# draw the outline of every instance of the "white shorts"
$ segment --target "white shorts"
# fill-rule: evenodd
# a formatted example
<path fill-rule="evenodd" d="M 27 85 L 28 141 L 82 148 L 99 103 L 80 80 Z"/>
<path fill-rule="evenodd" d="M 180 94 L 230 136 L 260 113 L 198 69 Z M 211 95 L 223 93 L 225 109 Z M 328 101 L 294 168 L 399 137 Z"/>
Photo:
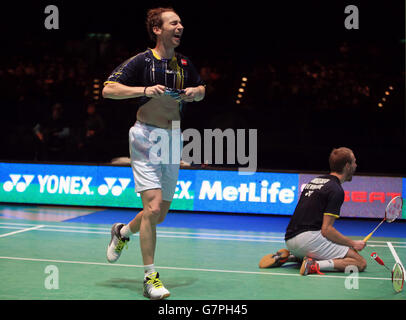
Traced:
<path fill-rule="evenodd" d="M 129 131 L 129 145 L 131 161 L 131 165 L 134 177 L 135 187 L 135 192 L 140 192 L 151 189 L 162 189 L 162 199 L 166 201 L 172 201 L 176 187 L 178 178 L 183 142 L 180 128 L 170 129 L 163 129 L 137 121 Z"/>
<path fill-rule="evenodd" d="M 320 231 L 308 231 L 299 234 L 293 238 L 286 241 L 287 249 L 296 257 L 302 259 L 306 257 L 312 258 L 316 260 L 322 260 L 337 259 L 344 258 L 347 254 L 349 247 L 337 244 L 332 242 L 323 236 Z"/>

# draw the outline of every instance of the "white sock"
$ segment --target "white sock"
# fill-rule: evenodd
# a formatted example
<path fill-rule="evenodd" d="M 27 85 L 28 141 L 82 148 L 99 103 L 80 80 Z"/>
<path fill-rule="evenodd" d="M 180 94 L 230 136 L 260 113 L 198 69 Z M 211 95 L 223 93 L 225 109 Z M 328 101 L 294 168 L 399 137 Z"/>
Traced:
<path fill-rule="evenodd" d="M 332 259 L 328 260 L 323 260 L 317 261 L 317 262 L 319 266 L 320 271 L 334 271 L 334 263 Z"/>
<path fill-rule="evenodd" d="M 144 265 L 144 278 L 151 274 L 152 273 L 156 272 L 155 271 L 155 269 L 154 264 L 149 264 L 151 265 Z"/>
<path fill-rule="evenodd" d="M 128 238 L 133 234 L 130 229 L 129 225 L 127 224 L 122 227 L 120 231 L 120 235 L 123 237 Z"/>

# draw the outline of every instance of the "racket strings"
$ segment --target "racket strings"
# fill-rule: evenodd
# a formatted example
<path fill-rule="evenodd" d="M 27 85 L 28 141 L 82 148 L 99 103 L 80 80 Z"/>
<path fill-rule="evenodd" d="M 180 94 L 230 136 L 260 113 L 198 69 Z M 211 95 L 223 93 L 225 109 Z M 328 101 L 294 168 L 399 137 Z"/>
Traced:
<path fill-rule="evenodd" d="M 403 290 L 404 280 L 404 270 L 402 266 L 398 263 L 396 263 L 392 271 L 392 280 L 393 288 L 396 292 L 400 292 Z"/>
<path fill-rule="evenodd" d="M 385 212 L 385 220 L 390 223 L 394 221 L 401 215 L 402 211 L 403 203 L 403 199 L 400 197 L 394 197 L 388 205 Z"/>

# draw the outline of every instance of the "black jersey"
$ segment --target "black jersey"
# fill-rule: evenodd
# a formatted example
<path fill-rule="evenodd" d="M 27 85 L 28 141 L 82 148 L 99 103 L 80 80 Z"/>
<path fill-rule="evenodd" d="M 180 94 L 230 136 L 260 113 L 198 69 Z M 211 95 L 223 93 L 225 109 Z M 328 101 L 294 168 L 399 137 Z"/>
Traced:
<path fill-rule="evenodd" d="M 285 240 L 290 239 L 303 232 L 308 231 L 314 231 L 321 230 L 324 215 L 330 215 L 339 218 L 341 207 L 344 201 L 344 191 L 338 178 L 332 175 L 326 175 L 315 178 L 307 184 L 304 188 L 286 231 Z"/>
<path fill-rule="evenodd" d="M 114 69 L 104 84 L 117 82 L 129 86 L 151 86 L 159 84 L 174 89 L 183 89 L 189 87 L 195 87 L 200 85 L 204 85 L 204 83 L 190 59 L 176 52 L 172 59 L 161 59 L 151 48 L 144 52 L 136 55 L 128 59 Z M 138 97 L 139 105 L 144 104 L 152 98 L 146 97 Z"/>

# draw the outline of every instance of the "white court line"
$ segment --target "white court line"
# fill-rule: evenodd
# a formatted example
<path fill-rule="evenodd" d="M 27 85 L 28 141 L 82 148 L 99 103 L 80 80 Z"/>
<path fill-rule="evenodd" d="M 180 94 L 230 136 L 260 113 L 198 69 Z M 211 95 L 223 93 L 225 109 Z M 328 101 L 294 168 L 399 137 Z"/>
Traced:
<path fill-rule="evenodd" d="M 0 238 L 8 236 L 15 234 L 16 234 L 29 231 L 32 230 L 40 229 L 41 228 L 45 226 L 41 225 L 37 225 L 37 226 L 29 228 L 26 228 L 21 230 L 15 231 L 8 233 L 0 235 Z"/>
<path fill-rule="evenodd" d="M 387 242 L 387 244 L 396 262 L 402 266 L 402 268 L 404 268 L 402 263 L 398 255 L 397 254 L 396 249 L 395 251 L 394 247 L 391 242 Z"/>
<path fill-rule="evenodd" d="M 245 274 L 249 274 L 271 276 L 283 276 L 304 277 L 297 273 L 293 274 L 287 273 L 277 273 L 262 271 L 264 272 L 254 271 L 232 270 L 213 269 L 195 268 L 177 267 L 159 266 L 155 268 L 162 269 L 184 271 L 209 272 L 226 273 Z M 119 264 L 104 263 L 98 262 L 76 261 L 63 260 L 45 259 L 32 258 L 18 257 L 14 257 L 0 256 L 0 259 L 10 260 L 27 261 L 39 262 L 56 263 L 76 264 L 87 265 L 107 266 L 112 267 L 121 267 L 142 268 L 145 266 L 141 265 Z M 340 276 L 336 275 L 309 275 L 306 277 L 314 277 L 320 279 L 330 278 L 345 279 L 349 276 L 347 275 Z M 391 280 L 391 278 L 365 277 L 359 277 L 359 279 L 364 280 Z"/>
<path fill-rule="evenodd" d="M 239 236 L 237 238 L 229 237 L 209 237 L 201 236 L 197 233 L 189 235 L 190 236 L 172 234 L 170 235 L 157 231 L 157 238 L 171 238 L 188 239 L 211 240 L 235 241 L 250 242 L 256 242 L 279 243 L 284 243 L 284 240 L 275 240 L 257 239 L 253 239 L 249 238 L 249 239 Z M 94 231 L 82 230 L 62 229 L 58 229 L 48 228 L 45 226 L 38 231 L 59 232 L 72 233 L 95 234 L 99 234 L 110 235 L 110 232 L 104 231 Z M 17 227 L 6 227 L 0 226 L 0 228 L 9 228 L 14 229 Z M 132 236 L 139 237 L 139 233 Z"/>
<path fill-rule="evenodd" d="M 111 230 L 106 228 L 100 227 L 85 227 L 77 226 L 59 225 L 42 225 L 45 227 L 61 228 L 74 229 L 83 229 L 88 230 L 86 229 L 103 230 Z M 21 226 L 36 226 L 37 224 L 18 223 L 6 222 L 0 222 L 0 225 L 4 225 Z"/>
<path fill-rule="evenodd" d="M 199 233 L 192 233 L 188 236 L 182 235 L 176 235 L 176 233 L 169 235 L 162 233 L 158 231 L 156 236 L 159 238 L 169 238 L 188 239 L 211 240 L 231 241 L 250 242 L 280 243 L 285 243 L 285 240 L 273 240 L 244 238 L 244 236 L 236 235 L 229 235 L 232 237 L 209 237 L 203 236 Z M 48 228 L 45 226 L 38 231 L 59 232 L 72 233 L 95 234 L 99 234 L 110 235 L 110 232 L 104 231 L 75 230 L 69 229 L 58 229 Z M 369 247 L 387 247 L 387 245 L 381 244 L 374 245 L 369 245 Z M 406 246 L 394 246 L 397 248 L 406 248 Z M 0 228 L 17 228 L 15 227 L 6 227 L 0 226 Z M 139 237 L 139 233 L 132 236 Z"/>
<path fill-rule="evenodd" d="M 177 238 L 190 239 L 213 240 L 235 241 L 256 242 L 279 243 L 284 243 L 284 237 L 257 235 L 231 234 L 223 233 L 225 234 L 211 233 L 185 232 L 168 231 L 158 230 L 157 232 L 157 236 L 163 238 Z M 79 233 L 90 234 L 110 234 L 110 229 L 99 227 L 87 227 L 59 225 L 42 225 L 42 228 L 38 231 L 63 232 Z M 5 222 L 0 222 L 0 228 L 6 228 L 13 229 L 20 228 L 17 226 L 37 226 L 36 224 L 32 224 Z M 367 243 L 376 243 L 374 244 L 369 244 L 368 247 L 387 247 L 387 241 L 371 240 Z M 396 248 L 406 248 L 406 242 L 398 242 L 392 241 L 392 243 L 401 244 L 399 245 L 395 245 Z M 102 230 L 100 231 L 90 231 L 92 230 Z M 281 239 L 279 240 L 271 240 L 273 239 Z M 138 237 L 138 234 L 133 235 Z"/>
<path fill-rule="evenodd" d="M 207 233 L 179 232 L 158 230 L 156 234 L 160 237 L 173 238 L 187 238 L 213 240 L 230 240 L 241 241 L 272 242 L 284 242 L 284 237 L 267 236 L 255 235 L 234 234 L 230 234 L 224 233 L 225 234 Z M 43 225 L 44 228 L 39 231 L 43 231 L 68 232 L 78 233 L 101 234 L 110 234 L 110 229 L 103 228 L 87 227 L 64 226 L 50 225 Z M 34 225 L 32 224 L 10 223 L 0 223 L 0 228 L 11 228 L 15 228 L 15 226 L 21 226 Z M 89 231 L 91 230 L 105 230 L 103 231 Z M 270 240 L 272 239 L 281 239 L 279 240 Z M 11 227 L 7 227 L 7 225 L 13 226 Z"/>
<path fill-rule="evenodd" d="M 212 233 L 203 233 L 189 232 L 173 231 L 169 231 L 159 230 L 158 233 L 169 234 L 173 234 L 196 235 L 219 236 L 226 236 L 254 238 L 278 239 L 284 239 L 284 237 L 258 235 L 232 234 L 222 233 L 224 234 Z M 88 227 L 70 226 L 48 225 L 44 225 L 44 227 L 49 228 L 75 229 L 94 230 L 103 230 L 110 233 L 110 229 L 98 227 Z M 8 223 L 0 222 L 0 225 L 25 226 L 35 226 L 35 224 Z"/>

